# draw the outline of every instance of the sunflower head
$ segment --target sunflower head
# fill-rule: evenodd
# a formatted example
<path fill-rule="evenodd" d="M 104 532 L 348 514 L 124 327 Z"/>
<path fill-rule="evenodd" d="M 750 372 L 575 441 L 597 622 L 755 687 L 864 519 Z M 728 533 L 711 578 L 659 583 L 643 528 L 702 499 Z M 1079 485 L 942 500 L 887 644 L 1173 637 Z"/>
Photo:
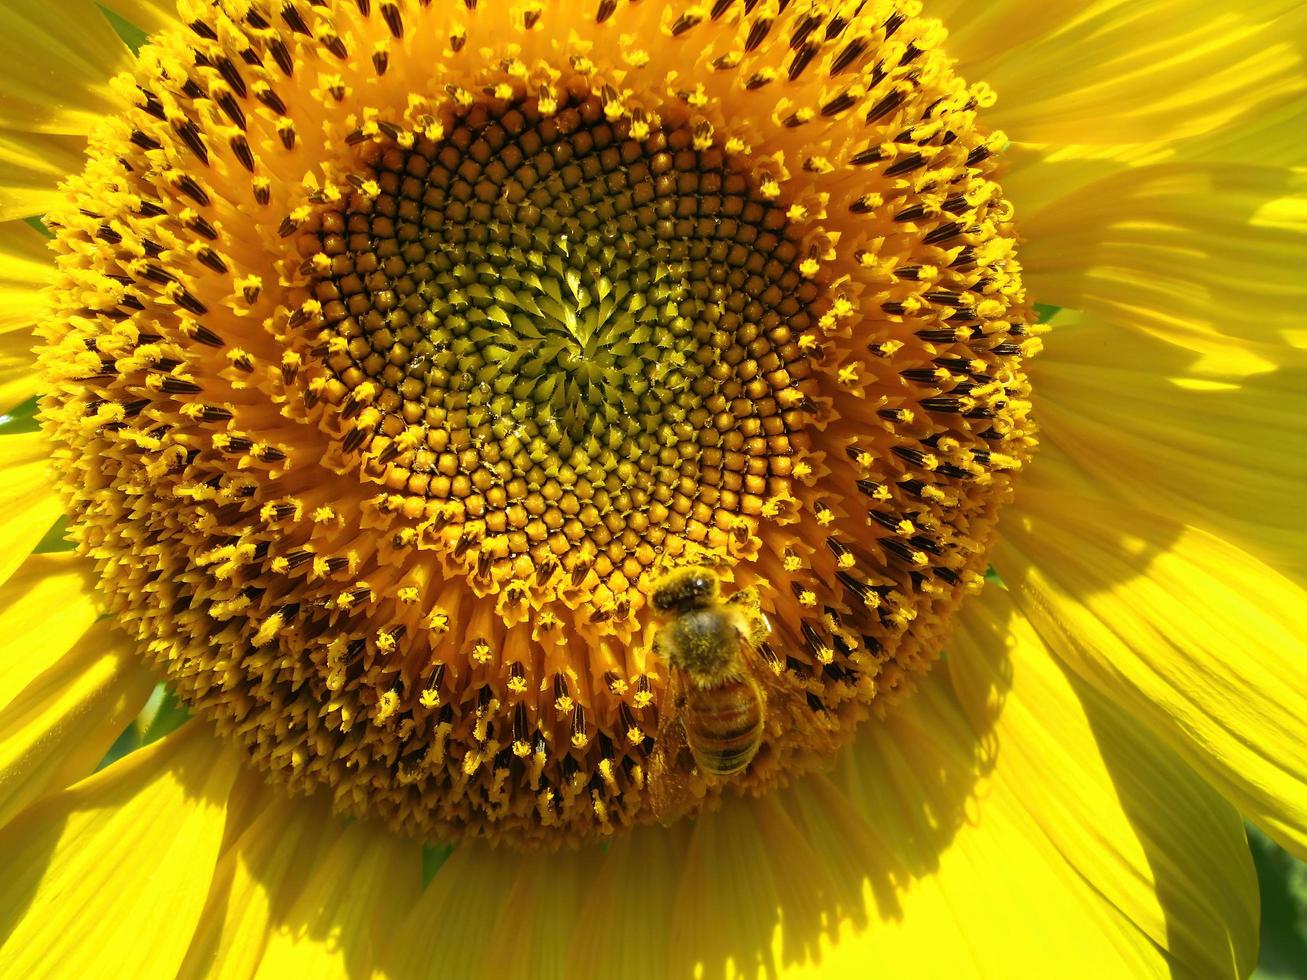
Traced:
<path fill-rule="evenodd" d="M 80 548 L 97 561 L 107 601 L 181 693 L 262 767 L 297 790 L 329 789 L 342 811 L 376 814 L 423 838 L 477 835 L 528 846 L 602 835 L 653 818 L 651 760 L 670 711 L 670 667 L 654 651 L 656 585 L 671 570 L 702 566 L 729 596 L 753 589 L 772 630 L 755 658 L 786 694 L 769 699 L 761 751 L 747 770 L 726 780 L 686 771 L 703 806 L 727 792 L 760 792 L 832 751 L 870 707 L 880 709 L 932 660 L 960 595 L 981 580 L 996 511 L 1033 443 L 1021 359 L 1035 349 L 1007 205 L 992 173 L 1002 140 L 976 121 L 991 93 L 958 79 L 938 48 L 942 32 L 909 2 L 651 4 L 598 0 L 568 11 L 534 3 L 258 2 L 185 3 L 186 26 L 158 35 L 119 84 L 133 108 L 102 125 L 64 209 L 52 215 L 60 263 L 40 358 L 50 389 L 42 404 Z"/>

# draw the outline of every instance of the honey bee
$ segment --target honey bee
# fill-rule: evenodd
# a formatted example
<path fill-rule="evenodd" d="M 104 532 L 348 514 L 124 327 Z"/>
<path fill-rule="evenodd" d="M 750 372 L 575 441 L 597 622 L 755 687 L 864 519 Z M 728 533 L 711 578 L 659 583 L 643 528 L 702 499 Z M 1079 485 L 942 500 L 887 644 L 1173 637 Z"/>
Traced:
<path fill-rule="evenodd" d="M 753 590 L 741 590 L 724 601 L 719 598 L 720 582 L 712 570 L 696 566 L 674 570 L 655 583 L 650 595 L 652 607 L 666 619 L 655 635 L 654 651 L 667 666 L 668 680 L 665 711 L 661 712 L 655 748 L 650 767 L 650 788 L 655 814 L 661 819 L 678 817 L 689 797 L 702 794 L 702 784 L 695 789 L 692 770 L 697 767 L 699 776 L 726 778 L 746 770 L 763 742 L 768 694 L 785 693 L 781 680 L 757 652 L 771 631 Z"/>

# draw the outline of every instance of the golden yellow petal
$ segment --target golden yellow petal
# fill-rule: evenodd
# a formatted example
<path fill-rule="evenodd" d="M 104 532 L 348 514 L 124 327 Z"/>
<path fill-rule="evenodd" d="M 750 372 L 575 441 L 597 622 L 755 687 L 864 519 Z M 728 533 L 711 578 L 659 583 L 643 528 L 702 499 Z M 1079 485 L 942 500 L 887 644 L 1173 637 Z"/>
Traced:
<path fill-rule="evenodd" d="M 63 179 L 81 169 L 84 163 L 83 151 L 85 140 L 80 135 L 38 134 L 0 130 L 0 222 L 21 219 L 43 214 L 62 200 L 57 186 Z"/>
<path fill-rule="evenodd" d="M 47 283 L 54 267 L 53 255 L 46 247 L 46 238 L 24 221 L 0 222 L 0 334 L 20 329 L 26 332 L 45 314 L 46 304 L 39 291 Z M 25 338 L 22 342 L 30 348 L 32 340 Z"/>
<path fill-rule="evenodd" d="M 311 876 L 319 858 L 340 835 L 340 822 L 332 817 L 325 802 L 288 797 L 280 789 L 259 785 L 252 805 L 259 810 L 242 833 L 225 848 L 217 867 L 209 896 L 178 976 L 182 977 L 251 976 L 261 960 L 272 928 L 285 923 L 294 903 Z"/>
<path fill-rule="evenodd" d="M 1307 282 L 1300 272 L 1307 263 L 1307 171 L 1249 165 L 1191 162 L 1137 167 L 1088 184 L 1042 208 L 1024 214 L 1023 231 L 1029 240 L 1024 253 L 1028 281 L 1041 302 L 1083 310 L 1107 325 L 1149 333 L 1203 354 L 1224 358 L 1230 354 L 1229 337 L 1241 342 L 1307 344 L 1300 311 L 1307 300 Z"/>
<path fill-rule="evenodd" d="M 30 555 L 0 588 L 0 708 L 12 703 L 30 683 L 57 662 L 95 621 L 97 611 L 92 600 L 92 567 L 88 561 L 71 553 Z"/>
<path fill-rule="evenodd" d="M 6 476 L 0 490 L 0 583 L 4 583 L 25 560 L 62 512 L 62 506 L 50 483 L 48 469 L 48 447 L 40 431 L 0 436 L 0 469 Z"/>
<path fill-rule="evenodd" d="M 1307 525 L 1301 514 L 1307 471 L 1307 354 L 1286 345 L 1229 343 L 1226 357 L 1201 359 L 1192 352 L 1156 338 L 1078 316 L 1057 316 L 1036 371 L 1044 455 L 1029 477 L 1043 485 L 1051 472 L 1052 449 L 1058 451 L 1100 490 L 1225 538 L 1299 581 L 1307 581 Z"/>
<path fill-rule="evenodd" d="M 85 780 L 30 807 L 0 831 L 0 929 L 9 934 L 0 955 L 0 975 L 28 977 L 54 975 L 72 977 L 174 977 L 206 898 L 223 834 L 226 799 L 238 768 L 237 758 L 202 722 L 193 723 Z"/>
<path fill-rule="evenodd" d="M 35 356 L 31 352 L 31 339 L 22 330 L 8 333 L 0 333 L 0 414 L 21 404 L 40 390 L 40 379 L 37 369 Z"/>
<path fill-rule="evenodd" d="M 1179 973 L 1197 977 L 1246 976 L 1257 958 L 1257 883 L 1239 814 L 1150 731 L 1074 675 L 1069 675 L 1002 587 L 991 586 L 964 609 L 947 664 L 955 690 L 978 737 L 992 739 L 997 746 L 993 778 L 1003 781 L 1060 854 L 1115 908 L 1164 951 Z"/>
<path fill-rule="evenodd" d="M 1301 47 L 1292 42 L 1304 29 L 1303 9 L 1289 0 L 1264 0 L 1233 6 L 1193 0 L 1140 4 L 1122 0 L 1101 0 L 1087 4 L 1043 3 L 1038 0 L 1010 0 L 986 5 L 959 0 L 933 0 L 925 5 L 928 14 L 940 17 L 950 33 L 945 47 L 962 61 L 960 69 L 968 77 L 988 82 L 1000 94 L 991 122 L 1015 139 L 1037 143 L 1085 144 L 1148 143 L 1206 133 L 1281 105 L 1307 90 L 1307 72 Z"/>
<path fill-rule="evenodd" d="M 385 964 L 398 976 L 495 977 L 516 962 L 512 945 L 541 950 L 530 975 L 631 977 L 865 975 L 870 963 L 884 976 L 1057 976 L 1068 961 L 1083 965 L 1087 976 L 1167 976 L 1169 963 L 1154 941 L 1084 877 L 1086 871 L 1109 873 L 1067 835 L 1050 834 L 1035 817 L 1024 771 L 1003 775 L 1004 754 L 989 755 L 959 708 L 943 671 L 934 673 L 919 694 L 862 735 L 831 776 L 816 776 L 758 800 L 734 800 L 688 827 L 640 829 L 606 847 L 549 855 L 518 855 L 476 847 L 462 847 L 445 863 L 393 940 L 396 959 Z M 1071 785 L 1091 787 L 1094 810 L 1104 817 L 1106 842 L 1125 851 L 1131 841 L 1129 818 L 1112 810 L 1111 779 L 1101 765 Z M 1216 825 L 1228 831 L 1231 810 L 1216 797 Z M 1225 868 L 1242 886 L 1247 858 Z M 1084 726 L 1062 748 L 1068 752 L 1083 748 Z M 1155 902 L 1149 927 L 1165 921 Z M 1071 863 L 1059 845 L 1082 860 L 1083 868 Z M 1127 892 L 1145 904 L 1146 888 Z M 1200 840 L 1214 821 L 1199 820 Z M 1234 975 L 1232 959 L 1216 975 Z M 1215 862 L 1229 855 L 1214 845 Z M 567 944 L 552 933 L 570 931 Z"/>
<path fill-rule="evenodd" d="M 5 11 L 5 29 L 0 35 L 0 90 L 5 93 L 0 105 L 0 127 L 19 131 L 85 135 L 103 115 L 121 109 L 122 101 L 112 92 L 108 80 L 128 66 L 130 54 L 95 3 L 85 0 L 61 0 L 52 3 L 41 0 L 8 0 Z"/>
<path fill-rule="evenodd" d="M 291 976 L 346 979 L 367 974 L 386 943 L 391 942 L 395 923 L 417 900 L 420 889 L 420 848 L 415 842 L 392 834 L 369 822 L 352 823 L 315 859 L 312 875 L 288 911 L 272 920 L 266 946 L 254 976 L 276 980 Z"/>
<path fill-rule="evenodd" d="M 1307 599 L 1303 589 L 1253 557 L 1217 537 L 1164 516 L 1124 504 L 1028 489 L 1017 500 L 995 552 L 995 566 L 1044 641 L 1081 676 L 1139 719 L 1252 820 L 1294 853 L 1307 857 L 1307 643 L 1301 618 Z"/>
<path fill-rule="evenodd" d="M 114 742 L 144 705 L 157 680 L 142 661 L 130 640 L 106 621 L 93 625 L 67 653 L 56 659 L 0 711 L 0 826 L 40 796 L 57 791 L 91 774 Z M 32 650 L 33 659 L 43 662 L 47 659 Z"/>

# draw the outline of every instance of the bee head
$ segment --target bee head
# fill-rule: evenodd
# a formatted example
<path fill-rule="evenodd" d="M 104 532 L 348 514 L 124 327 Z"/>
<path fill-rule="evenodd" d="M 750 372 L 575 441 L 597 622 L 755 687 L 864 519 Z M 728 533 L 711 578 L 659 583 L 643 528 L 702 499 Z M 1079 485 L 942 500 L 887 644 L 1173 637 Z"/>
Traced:
<path fill-rule="evenodd" d="M 681 612 L 710 605 L 717 600 L 719 584 L 716 574 L 709 569 L 701 567 L 686 567 L 667 574 L 656 584 L 652 592 L 651 601 L 655 610 L 661 613 Z"/>

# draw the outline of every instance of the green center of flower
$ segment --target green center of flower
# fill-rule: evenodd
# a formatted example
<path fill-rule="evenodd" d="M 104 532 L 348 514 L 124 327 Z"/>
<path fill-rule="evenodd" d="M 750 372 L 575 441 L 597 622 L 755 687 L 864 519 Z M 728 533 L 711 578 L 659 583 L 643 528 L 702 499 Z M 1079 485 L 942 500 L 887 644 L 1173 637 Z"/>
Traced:
<path fill-rule="evenodd" d="M 409 148 L 370 142 L 362 153 L 369 169 L 350 178 L 353 193 L 300 229 L 316 316 L 296 363 L 322 362 L 327 370 L 297 372 L 323 428 L 338 438 L 327 462 L 425 502 L 424 513 L 453 539 L 451 558 L 486 591 L 518 578 L 527 580 L 537 606 L 561 597 L 568 606 L 609 607 L 623 620 L 631 608 L 626 593 L 662 558 L 669 537 L 718 546 L 729 531 L 749 538 L 767 495 L 786 494 L 803 379 L 812 371 L 795 338 L 815 322 L 807 307 L 819 290 L 798 271 L 800 252 L 782 208 L 752 185 L 745 160 L 730 157 L 684 125 L 651 131 L 640 140 L 605 117 L 601 98 L 581 92 L 555 113 L 543 117 L 534 101 L 474 104 L 440 141 L 420 138 Z M 593 567 L 598 585 L 577 588 Z M 558 569 L 577 581 L 552 581 Z"/>

